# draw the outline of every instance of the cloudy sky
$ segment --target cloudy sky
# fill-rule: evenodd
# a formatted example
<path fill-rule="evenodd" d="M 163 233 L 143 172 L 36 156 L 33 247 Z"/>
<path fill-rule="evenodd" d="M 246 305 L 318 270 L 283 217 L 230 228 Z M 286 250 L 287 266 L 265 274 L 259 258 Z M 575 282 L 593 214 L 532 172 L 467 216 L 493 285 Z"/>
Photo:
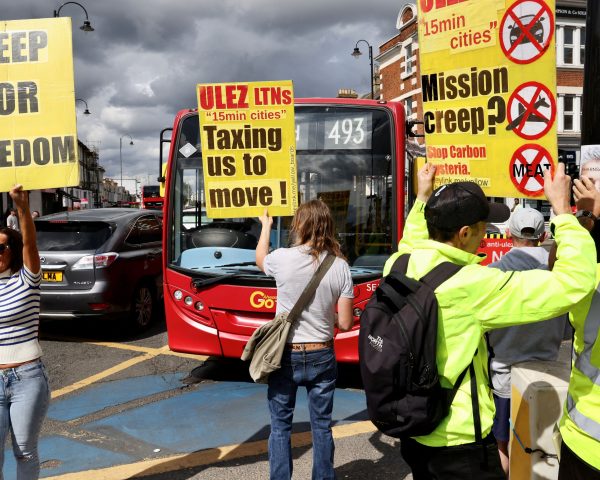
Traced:
<path fill-rule="evenodd" d="M 123 178 L 137 177 L 144 183 L 157 177 L 159 132 L 164 128 L 171 127 L 175 113 L 181 108 L 196 107 L 195 87 L 196 83 L 273 80 L 293 80 L 296 97 L 335 97 L 339 88 L 351 88 L 362 94 L 370 90 L 368 51 L 363 41 L 359 46 L 364 54 L 357 60 L 350 55 L 357 41 L 363 39 L 371 43 L 376 57 L 380 45 L 397 33 L 395 26 L 400 7 L 409 2 L 402 0 L 82 0 L 95 31 L 86 33 L 79 29 L 85 17 L 83 10 L 72 3 L 61 8 L 60 16 L 72 16 L 76 97 L 87 100 L 92 115 L 83 115 L 83 102 L 76 102 L 79 140 L 99 148 L 101 165 L 106 169 L 106 177 L 120 178 L 119 138 L 123 136 Z M 64 3 L 51 0 L 2 1 L 0 20 L 47 18 Z M 126 134 L 134 137 L 132 147 Z"/>

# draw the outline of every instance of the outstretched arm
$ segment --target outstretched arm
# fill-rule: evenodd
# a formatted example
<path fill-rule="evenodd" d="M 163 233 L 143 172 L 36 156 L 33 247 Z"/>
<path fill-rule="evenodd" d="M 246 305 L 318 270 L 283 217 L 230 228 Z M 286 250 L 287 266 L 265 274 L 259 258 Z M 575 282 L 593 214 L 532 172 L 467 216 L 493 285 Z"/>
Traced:
<path fill-rule="evenodd" d="M 39 273 L 40 269 L 40 260 L 36 240 L 36 231 L 29 207 L 29 192 L 23 190 L 22 185 L 15 185 L 10 191 L 10 195 L 16 206 L 18 215 L 20 228 L 23 239 L 23 262 L 25 267 L 30 271 L 35 274 Z"/>
<path fill-rule="evenodd" d="M 266 207 L 263 214 L 259 217 L 262 227 L 261 232 L 258 243 L 256 249 L 256 264 L 260 270 L 264 272 L 264 258 L 268 255 L 269 251 L 270 234 L 273 222 L 273 218 L 269 216 Z"/>

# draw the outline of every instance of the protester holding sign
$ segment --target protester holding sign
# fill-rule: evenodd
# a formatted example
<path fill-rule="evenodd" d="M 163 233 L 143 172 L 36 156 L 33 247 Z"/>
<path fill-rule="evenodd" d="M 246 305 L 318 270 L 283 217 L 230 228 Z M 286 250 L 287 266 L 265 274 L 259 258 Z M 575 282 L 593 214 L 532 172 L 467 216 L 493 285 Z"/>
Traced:
<path fill-rule="evenodd" d="M 600 479 L 600 391 L 598 385 L 598 379 L 600 375 L 600 361 L 598 357 L 600 322 L 600 318 L 598 282 L 600 281 L 600 263 L 597 263 L 596 289 L 576 305 L 571 312 L 570 320 L 575 331 L 573 339 L 573 360 L 568 390 L 562 418 L 560 422 L 560 430 L 563 440 L 560 459 L 559 480 L 585 480 Z M 600 254 L 600 241 L 597 230 L 598 216 L 600 216 L 600 193 L 596 189 L 593 181 L 583 176 L 582 180 L 574 180 L 574 195 L 578 209 L 577 214 L 581 224 L 591 231 Z"/>
<path fill-rule="evenodd" d="M 290 248 L 281 248 L 269 253 L 269 241 L 272 219 L 266 212 L 261 216 L 262 230 L 256 252 L 256 265 L 268 275 L 274 277 L 277 285 L 277 314 L 291 310 L 318 267 L 328 253 L 337 257 L 319 285 L 313 298 L 291 327 L 282 361 L 282 368 L 269 375 L 268 400 L 271 416 L 271 431 L 269 437 L 269 461 L 272 480 L 292 479 L 291 430 L 297 390 L 299 386 L 306 386 L 313 442 L 313 461 L 312 478 L 322 480 L 335 478 L 334 467 L 334 446 L 331 424 L 337 370 L 333 344 L 334 324 L 342 331 L 348 331 L 353 325 L 352 312 L 353 284 L 349 267 L 342 255 L 339 244 L 335 237 L 333 220 L 326 204 L 320 200 L 313 200 L 300 205 L 293 219 L 291 229 L 294 246 Z"/>
<path fill-rule="evenodd" d="M 493 390 L 496 413 L 492 430 L 498 445 L 503 468 L 508 477 L 509 470 L 508 447 L 510 434 L 511 366 L 517 363 L 535 360 L 553 361 L 557 359 L 560 346 L 564 334 L 567 315 L 562 315 L 543 323 L 534 323 L 493 330 L 489 334 L 489 341 L 493 355 L 490 362 L 490 378 Z M 546 236 L 544 217 L 539 211 L 523 206 L 511 215 L 508 227 L 513 244 L 513 248 L 490 266 L 505 271 L 523 271 L 535 269 L 547 270 L 549 254 L 541 245 Z"/>
<path fill-rule="evenodd" d="M 414 480 L 435 479 L 505 479 L 497 448 L 491 431 L 494 414 L 494 405 L 488 384 L 487 365 L 488 357 L 484 333 L 494 329 L 552 318 L 568 312 L 574 303 L 589 295 L 594 287 L 596 272 L 594 243 L 587 232 L 570 212 L 570 179 L 564 173 L 564 165 L 558 165 L 553 180 L 549 171 L 544 174 L 545 193 L 556 214 L 553 225 L 558 248 L 558 258 L 552 271 L 533 270 L 518 272 L 484 268 L 477 264 L 483 259 L 474 255 L 485 233 L 486 220 L 504 221 L 509 217 L 509 209 L 506 205 L 488 204 L 482 189 L 472 182 L 461 182 L 443 186 L 432 192 L 436 167 L 427 163 L 419 172 L 417 199 L 409 215 L 398 252 L 389 259 L 384 269 L 385 276 L 399 255 L 411 253 L 406 276 L 418 280 L 442 262 L 449 261 L 464 267 L 435 290 L 439 310 L 437 342 L 437 368 L 443 388 L 450 388 L 465 369 L 473 362 L 474 376 L 466 375 L 450 407 L 450 414 L 428 435 L 402 439 L 401 454 L 412 469 Z"/>
<path fill-rule="evenodd" d="M 17 479 L 33 480 L 39 477 L 40 465 L 37 448 L 39 433 L 48 408 L 50 397 L 47 375 L 41 359 L 42 352 L 38 341 L 41 271 L 34 224 L 29 208 L 28 193 L 19 185 L 10 190 L 10 195 L 18 210 L 21 233 L 9 228 L 0 228 L 0 372 L 2 379 L 0 391 L 0 441 L 3 446 L 10 430 L 13 437 L 13 451 L 17 464 Z M 0 466 L 3 459 L 4 448 L 0 448 Z"/>

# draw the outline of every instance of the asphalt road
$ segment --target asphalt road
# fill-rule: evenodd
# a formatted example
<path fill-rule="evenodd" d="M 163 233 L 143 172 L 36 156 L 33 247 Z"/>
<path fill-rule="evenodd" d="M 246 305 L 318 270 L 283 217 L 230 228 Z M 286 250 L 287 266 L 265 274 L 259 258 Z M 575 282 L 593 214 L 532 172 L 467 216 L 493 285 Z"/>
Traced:
<path fill-rule="evenodd" d="M 143 478 L 155 480 L 268 478 L 267 443 L 268 417 L 265 386 L 252 384 L 247 372 L 247 366 L 237 360 L 227 361 L 175 353 L 168 350 L 164 321 L 142 336 L 130 337 L 115 324 L 55 321 L 42 324 L 41 341 L 53 395 L 50 410 L 42 432 L 40 446 L 42 477 L 54 480 Z M 341 365 L 334 412 L 336 447 L 336 470 L 339 479 L 412 478 L 400 455 L 398 442 L 378 433 L 366 417 L 357 366 Z M 295 478 L 310 478 L 312 452 L 306 410 L 299 395 L 293 438 Z M 10 479 L 12 455 L 7 451 L 5 470 L 6 477 Z"/>

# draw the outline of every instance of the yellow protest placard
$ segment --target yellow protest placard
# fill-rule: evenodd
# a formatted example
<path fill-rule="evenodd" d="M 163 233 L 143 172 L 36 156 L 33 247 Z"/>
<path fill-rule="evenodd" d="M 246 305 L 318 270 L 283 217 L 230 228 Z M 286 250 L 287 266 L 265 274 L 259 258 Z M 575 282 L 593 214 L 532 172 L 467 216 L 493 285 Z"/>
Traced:
<path fill-rule="evenodd" d="M 468 180 L 477 182 L 488 196 L 538 198 L 543 196 L 543 170 L 556 167 L 558 152 L 556 130 L 556 70 L 554 28 L 554 0 L 419 0 L 419 44 L 427 160 L 438 165 L 436 180 L 437 184 Z"/>
<path fill-rule="evenodd" d="M 197 88 L 206 208 L 208 218 L 231 218 L 260 216 L 267 206 L 270 216 L 292 216 L 297 208 L 297 186 L 293 87 L 291 81 L 211 84 L 199 84 Z"/>
<path fill-rule="evenodd" d="M 26 190 L 78 185 L 79 181 L 79 164 L 77 158 L 77 143 L 71 29 L 71 20 L 67 17 L 46 19 L 7 21 L 0 23 L 0 191 L 7 191 L 15 184 L 22 184 Z"/>

